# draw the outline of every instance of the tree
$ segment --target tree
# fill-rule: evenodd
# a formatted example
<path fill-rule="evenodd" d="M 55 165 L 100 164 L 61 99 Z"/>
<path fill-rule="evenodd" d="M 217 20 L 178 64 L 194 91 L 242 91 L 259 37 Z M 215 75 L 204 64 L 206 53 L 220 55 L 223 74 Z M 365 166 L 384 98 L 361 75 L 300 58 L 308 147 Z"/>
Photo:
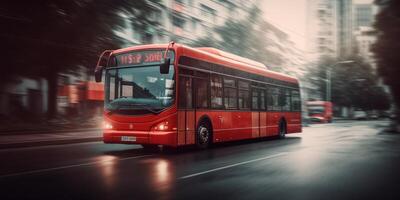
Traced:
<path fill-rule="evenodd" d="M 127 13 L 136 16 L 138 21 L 145 21 L 144 18 L 151 13 L 152 7 L 148 5 L 147 0 L 138 0 L 134 1 L 124 0 L 91 0 L 87 1 L 73 0 L 47 0 L 27 1 L 15 0 L 0 3 L 2 14 L 0 21 L 6 32 L 1 32 L 0 37 L 4 39 L 2 55 L 3 66 L 7 66 L 1 68 L 3 74 L 7 74 L 7 78 L 17 75 L 40 77 L 46 78 L 48 82 L 48 115 L 51 119 L 56 113 L 57 81 L 59 72 L 65 72 L 71 70 L 80 65 L 92 68 L 96 61 L 99 54 L 106 49 L 114 49 L 120 47 L 121 41 L 115 36 L 114 31 L 122 28 L 125 22 L 121 17 L 121 13 Z M 2 79 L 3 83 L 10 80 Z"/>
<path fill-rule="evenodd" d="M 398 40 L 400 33 L 400 1 L 396 0 L 375 0 L 375 3 L 381 7 L 381 11 L 379 13 L 376 17 L 376 21 L 375 26 L 378 32 L 378 36 L 377 41 L 373 49 L 376 57 L 378 68 L 378 73 L 382 76 L 384 81 L 390 88 L 393 98 L 394 102 L 397 106 L 397 116 L 400 116 L 400 83 L 399 79 L 400 71 L 400 56 L 398 56 L 398 52 L 400 52 L 400 44 Z M 397 121 L 400 125 L 400 117 L 398 117 Z"/>
<path fill-rule="evenodd" d="M 274 66 L 274 64 L 281 64 L 281 59 L 277 54 L 272 52 L 267 49 L 270 45 L 270 41 L 265 37 L 266 31 L 270 29 L 271 25 L 263 20 L 262 21 L 261 10 L 254 5 L 248 12 L 248 16 L 244 19 L 238 21 L 233 19 L 227 19 L 223 25 L 214 29 L 215 37 L 209 36 L 200 39 L 193 42 L 191 45 L 196 46 L 203 46 L 213 47 L 247 58 L 266 64 L 268 66 Z M 279 70 L 276 67 L 275 70 Z"/>
<path fill-rule="evenodd" d="M 353 60 L 353 63 L 341 64 L 333 65 L 339 61 L 332 58 L 326 57 L 322 59 L 317 67 L 313 70 L 311 70 L 309 75 L 311 83 L 316 85 L 322 96 L 325 100 L 326 92 L 327 70 L 331 70 L 331 100 L 334 104 L 334 105 L 359 108 L 365 110 L 372 110 L 376 109 L 381 110 L 385 110 L 389 108 L 390 103 L 388 95 L 384 91 L 382 87 L 378 86 L 377 82 L 378 78 L 373 72 L 371 65 L 367 63 L 360 57 L 356 56 L 352 56 L 345 60 Z"/>
<path fill-rule="evenodd" d="M 191 45 L 194 47 L 208 47 L 219 48 L 217 49 L 221 48 L 216 40 L 211 36 L 207 36 L 209 37 L 204 37 L 199 39 L 192 42 Z"/>

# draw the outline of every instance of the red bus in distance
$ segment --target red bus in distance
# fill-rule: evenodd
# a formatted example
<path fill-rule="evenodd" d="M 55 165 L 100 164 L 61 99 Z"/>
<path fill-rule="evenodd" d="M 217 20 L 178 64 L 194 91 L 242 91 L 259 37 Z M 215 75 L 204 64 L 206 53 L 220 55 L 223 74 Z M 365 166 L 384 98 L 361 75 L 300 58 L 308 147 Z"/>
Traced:
<path fill-rule="evenodd" d="M 231 54 L 210 48 L 192 48 L 178 43 L 168 47 L 168 43 L 136 46 L 112 51 L 108 57 L 109 62 L 105 69 L 105 102 L 103 141 L 107 143 L 140 144 L 147 148 L 152 148 L 159 145 L 174 147 L 189 145 L 195 145 L 200 148 L 205 148 L 214 143 L 238 140 L 276 136 L 284 138 L 285 134 L 301 132 L 301 103 L 298 79 L 290 76 L 268 70 L 263 64 Z M 160 67 L 166 48 L 170 48 L 167 55 L 170 59 L 170 68 L 168 74 L 160 74 Z"/>
<path fill-rule="evenodd" d="M 332 111 L 332 103 L 327 101 L 308 101 L 307 103 L 307 107 L 310 121 L 313 122 L 327 123 L 331 123 L 332 121 L 333 116 Z"/>

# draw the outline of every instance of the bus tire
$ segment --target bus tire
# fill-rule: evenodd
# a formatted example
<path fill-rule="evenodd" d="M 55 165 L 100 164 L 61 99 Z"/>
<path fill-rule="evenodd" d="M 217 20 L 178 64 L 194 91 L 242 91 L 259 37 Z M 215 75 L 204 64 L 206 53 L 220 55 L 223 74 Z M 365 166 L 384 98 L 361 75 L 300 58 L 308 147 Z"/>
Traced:
<path fill-rule="evenodd" d="M 281 120 L 279 124 L 278 137 L 280 139 L 284 139 L 287 132 L 287 129 L 286 124 L 284 120 Z"/>
<path fill-rule="evenodd" d="M 199 123 L 199 124 L 196 131 L 196 146 L 200 149 L 205 149 L 209 147 L 211 143 L 212 132 L 211 127 L 211 126 L 207 121 L 203 120 Z"/>

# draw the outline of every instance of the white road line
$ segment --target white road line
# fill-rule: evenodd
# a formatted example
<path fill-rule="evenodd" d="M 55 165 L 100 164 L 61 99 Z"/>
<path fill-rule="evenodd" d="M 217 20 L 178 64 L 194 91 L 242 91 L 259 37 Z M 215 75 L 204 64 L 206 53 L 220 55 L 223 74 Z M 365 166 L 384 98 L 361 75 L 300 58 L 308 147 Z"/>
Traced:
<path fill-rule="evenodd" d="M 123 158 L 116 160 L 98 161 L 86 163 L 70 165 L 58 167 L 43 169 L 28 171 L 23 172 L 0 175 L 0 178 L 12 177 L 16 176 L 33 174 L 38 173 L 53 171 L 64 169 L 72 168 L 77 167 L 88 166 L 97 164 L 108 163 L 115 161 L 120 161 L 134 159 L 152 156 L 154 155 L 143 155 L 141 156 L 136 156 Z"/>
<path fill-rule="evenodd" d="M 179 179 L 185 179 L 190 178 L 201 175 L 217 171 L 225 169 L 230 168 L 237 166 L 246 164 L 259 161 L 273 158 L 281 156 L 288 154 L 287 152 L 282 152 L 277 154 L 264 157 L 256 159 L 250 160 L 229 165 L 212 169 L 201 172 L 196 173 L 188 175 L 178 178 Z"/>

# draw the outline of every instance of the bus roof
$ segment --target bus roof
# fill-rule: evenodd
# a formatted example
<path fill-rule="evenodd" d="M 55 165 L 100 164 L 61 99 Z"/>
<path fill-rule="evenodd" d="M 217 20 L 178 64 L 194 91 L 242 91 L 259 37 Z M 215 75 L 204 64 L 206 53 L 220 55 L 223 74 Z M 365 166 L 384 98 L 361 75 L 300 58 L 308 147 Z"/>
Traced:
<path fill-rule="evenodd" d="M 171 49 L 174 49 L 177 55 L 191 57 L 200 60 L 218 64 L 228 67 L 252 73 L 261 75 L 279 80 L 298 84 L 298 81 L 295 77 L 280 73 L 269 70 L 267 68 L 264 64 L 245 58 L 229 53 L 213 48 L 208 47 L 194 48 L 181 44 L 175 43 Z M 149 49 L 163 49 L 167 48 L 168 44 L 151 44 L 147 45 L 142 45 L 136 46 L 115 50 L 114 49 L 113 54 L 117 54 L 130 51 Z"/>

